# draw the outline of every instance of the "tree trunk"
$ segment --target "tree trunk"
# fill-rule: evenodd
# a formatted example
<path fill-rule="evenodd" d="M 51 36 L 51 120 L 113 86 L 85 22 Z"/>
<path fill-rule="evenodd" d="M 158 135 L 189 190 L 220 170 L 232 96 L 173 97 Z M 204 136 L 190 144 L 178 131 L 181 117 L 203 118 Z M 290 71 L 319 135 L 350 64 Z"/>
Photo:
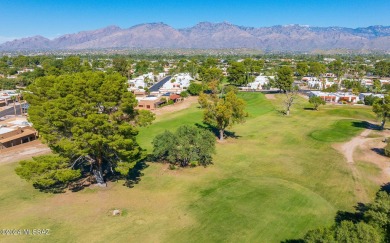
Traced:
<path fill-rule="evenodd" d="M 224 131 L 225 130 L 221 129 L 219 131 L 219 140 L 222 141 L 224 140 Z"/>
<path fill-rule="evenodd" d="M 101 156 L 99 156 L 95 164 L 96 165 L 94 170 L 93 172 L 97 182 L 99 186 L 105 187 L 106 185 L 106 183 L 104 181 L 102 167 L 103 161 Z"/>
<path fill-rule="evenodd" d="M 386 117 L 384 118 L 383 119 L 381 123 L 381 130 L 383 130 L 386 122 Z"/>
<path fill-rule="evenodd" d="M 289 116 L 290 112 L 290 110 L 288 108 L 286 111 L 286 115 Z"/>

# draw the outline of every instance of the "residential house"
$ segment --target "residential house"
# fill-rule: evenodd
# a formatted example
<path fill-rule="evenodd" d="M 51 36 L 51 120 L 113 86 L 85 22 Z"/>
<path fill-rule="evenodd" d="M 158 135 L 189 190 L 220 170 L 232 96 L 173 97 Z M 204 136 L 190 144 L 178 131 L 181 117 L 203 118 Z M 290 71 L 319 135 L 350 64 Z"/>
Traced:
<path fill-rule="evenodd" d="M 136 97 L 138 104 L 136 108 L 138 109 L 155 110 L 160 105 L 166 102 L 159 97 L 153 96 L 149 96 L 151 97 Z"/>
<path fill-rule="evenodd" d="M 303 77 L 301 81 L 306 82 L 308 87 L 311 89 L 323 89 L 328 88 L 335 84 L 335 82 L 327 78 L 323 79 L 322 80 L 316 77 Z"/>
<path fill-rule="evenodd" d="M 384 94 L 380 94 L 368 93 L 360 93 L 359 96 L 359 100 L 364 101 L 365 97 L 370 96 L 372 96 L 377 97 L 382 99 L 384 98 Z"/>
<path fill-rule="evenodd" d="M 170 80 L 164 83 L 160 89 L 159 88 L 159 93 L 165 93 L 169 92 L 170 93 L 174 93 L 179 94 L 184 91 L 189 87 L 190 83 L 193 79 L 188 73 L 179 73 L 181 74 L 177 74 L 170 78 Z"/>
<path fill-rule="evenodd" d="M 0 122 L 0 150 L 10 148 L 22 144 L 35 140 L 37 137 L 37 131 L 31 127 L 31 124 L 27 122 L 26 118 L 11 118 Z"/>
<path fill-rule="evenodd" d="M 344 102 L 353 103 L 357 103 L 360 99 L 358 98 L 360 97 L 348 92 L 334 92 L 336 93 L 328 92 L 316 91 L 312 91 L 309 93 L 309 97 L 316 96 L 320 97 L 322 99 L 327 102 L 333 102 L 337 103 Z"/>
<path fill-rule="evenodd" d="M 273 76 L 266 76 L 260 75 L 256 77 L 254 81 L 249 83 L 245 86 L 244 87 L 240 87 L 240 89 L 245 90 L 260 90 L 264 89 L 264 86 L 268 85 L 270 81 L 270 79 L 272 79 L 275 77 Z"/>

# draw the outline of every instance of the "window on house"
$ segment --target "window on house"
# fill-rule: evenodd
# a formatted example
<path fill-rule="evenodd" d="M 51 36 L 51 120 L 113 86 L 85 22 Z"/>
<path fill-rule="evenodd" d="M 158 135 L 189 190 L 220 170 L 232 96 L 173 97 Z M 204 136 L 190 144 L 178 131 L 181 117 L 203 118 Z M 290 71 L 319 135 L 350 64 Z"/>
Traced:
<path fill-rule="evenodd" d="M 150 109 L 150 105 L 147 105 L 146 108 Z"/>

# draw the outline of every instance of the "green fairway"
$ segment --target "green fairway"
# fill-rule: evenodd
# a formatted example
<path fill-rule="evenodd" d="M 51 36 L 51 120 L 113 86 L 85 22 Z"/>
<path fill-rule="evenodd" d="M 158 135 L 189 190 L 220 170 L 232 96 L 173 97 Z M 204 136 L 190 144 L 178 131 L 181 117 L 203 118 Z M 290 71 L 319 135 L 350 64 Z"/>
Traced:
<path fill-rule="evenodd" d="M 364 121 L 373 120 L 374 116 L 369 107 L 329 106 L 321 107 L 319 111 L 305 110 L 309 103 L 301 97 L 294 106 L 290 117 L 281 115 L 282 96 L 277 95 L 275 100 L 267 100 L 262 93 L 239 93 L 247 102 L 249 115 L 247 121 L 228 130 L 235 133 L 236 138 L 229 138 L 223 143 L 217 143 L 217 152 L 214 158 L 214 164 L 206 168 L 200 167 L 169 171 L 166 165 L 150 163 L 139 183 L 130 189 L 122 186 L 122 182 L 112 183 L 105 189 L 91 187 L 79 192 L 53 195 L 41 193 L 33 189 L 31 185 L 17 177 L 14 172 L 16 164 L 0 165 L 0 214 L 2 218 L 2 228 L 35 228 L 42 227 L 52 229 L 50 236 L 0 236 L 0 241 L 21 242 L 28 240 L 38 242 L 70 242 L 77 241 L 100 242 L 106 241 L 157 242 L 275 242 L 302 237 L 307 230 L 332 224 L 337 210 L 350 210 L 359 200 L 354 190 L 354 180 L 351 171 L 342 155 L 332 148 L 332 142 L 346 141 L 363 131 L 365 125 Z M 196 104 L 187 109 L 159 117 L 150 127 L 142 128 L 137 139 L 144 149 L 151 153 L 151 142 L 155 135 L 167 129 L 172 131 L 182 124 L 202 125 L 202 112 Z M 382 172 L 374 167 L 359 163 L 357 169 L 364 175 L 369 174 L 372 178 L 364 178 L 365 189 L 371 196 L 379 187 L 372 180 Z M 124 215 L 117 217 L 110 216 L 110 210 L 116 208 L 124 210 Z"/>
<path fill-rule="evenodd" d="M 320 130 L 315 131 L 311 133 L 311 137 L 320 141 L 331 142 L 341 142 L 346 141 L 352 137 L 352 136 L 356 136 L 358 132 L 361 132 L 361 128 L 363 128 L 367 127 L 367 123 L 365 122 L 354 120 L 341 120 L 337 121 L 328 128 Z"/>

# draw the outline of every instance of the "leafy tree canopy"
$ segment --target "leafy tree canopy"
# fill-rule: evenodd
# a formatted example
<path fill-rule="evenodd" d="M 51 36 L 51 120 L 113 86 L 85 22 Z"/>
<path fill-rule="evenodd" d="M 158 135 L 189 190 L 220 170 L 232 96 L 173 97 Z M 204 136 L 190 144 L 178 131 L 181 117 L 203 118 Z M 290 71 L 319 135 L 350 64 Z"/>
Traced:
<path fill-rule="evenodd" d="M 215 153 L 215 137 L 211 132 L 200 128 L 184 125 L 178 128 L 175 133 L 168 131 L 165 132 L 156 136 L 153 141 L 153 155 L 157 160 L 170 163 L 174 165 L 179 165 L 183 167 L 196 164 L 206 166 L 212 163 L 212 154 Z"/>
<path fill-rule="evenodd" d="M 326 103 L 321 97 L 317 96 L 311 96 L 309 99 L 309 103 L 313 105 L 315 110 L 318 110 L 318 107 L 321 105 L 325 105 Z"/>
<path fill-rule="evenodd" d="M 243 99 L 237 97 L 236 93 L 232 89 L 225 97 L 219 98 L 214 95 L 209 96 L 202 93 L 199 97 L 199 103 L 204 110 L 204 117 L 203 115 L 204 122 L 213 126 L 219 130 L 219 136 L 220 140 L 223 140 L 226 128 L 230 127 L 234 124 L 244 122 L 247 115 L 245 111 L 245 103 Z"/>
<path fill-rule="evenodd" d="M 383 129 L 387 120 L 389 119 L 390 115 L 390 95 L 386 95 L 383 99 L 378 100 L 374 102 L 373 107 L 373 112 L 376 113 L 377 117 L 382 119 L 382 121 L 381 128 Z"/>
<path fill-rule="evenodd" d="M 284 67 L 279 68 L 274 83 L 275 86 L 284 92 L 289 91 L 292 89 L 293 79 L 293 72 L 291 68 L 287 66 L 282 66 Z"/>
<path fill-rule="evenodd" d="M 79 169 L 75 170 L 69 170 L 70 160 L 67 158 L 61 157 L 57 155 L 45 155 L 43 156 L 35 157 L 31 160 L 27 160 L 21 161 L 19 165 L 15 170 L 18 175 L 22 178 L 28 181 L 32 182 L 33 186 L 43 191 L 54 192 L 60 192 L 69 185 L 69 183 L 81 177 L 81 172 Z"/>
<path fill-rule="evenodd" d="M 101 72 L 87 72 L 68 75 L 62 75 L 57 77 L 51 76 L 39 78 L 29 87 L 30 93 L 26 93 L 26 98 L 30 105 L 29 110 L 29 118 L 43 139 L 54 152 L 62 157 L 69 159 L 70 163 L 75 164 L 74 168 L 84 169 L 89 167 L 96 179 L 100 183 L 104 183 L 104 176 L 125 175 L 134 165 L 138 161 L 143 158 L 143 153 L 135 138 L 138 132 L 135 126 L 148 125 L 155 118 L 147 111 L 139 111 L 134 109 L 137 103 L 133 94 L 127 91 L 126 84 L 126 79 L 118 74 L 109 75 Z M 91 176 L 89 172 L 84 176 Z"/>

